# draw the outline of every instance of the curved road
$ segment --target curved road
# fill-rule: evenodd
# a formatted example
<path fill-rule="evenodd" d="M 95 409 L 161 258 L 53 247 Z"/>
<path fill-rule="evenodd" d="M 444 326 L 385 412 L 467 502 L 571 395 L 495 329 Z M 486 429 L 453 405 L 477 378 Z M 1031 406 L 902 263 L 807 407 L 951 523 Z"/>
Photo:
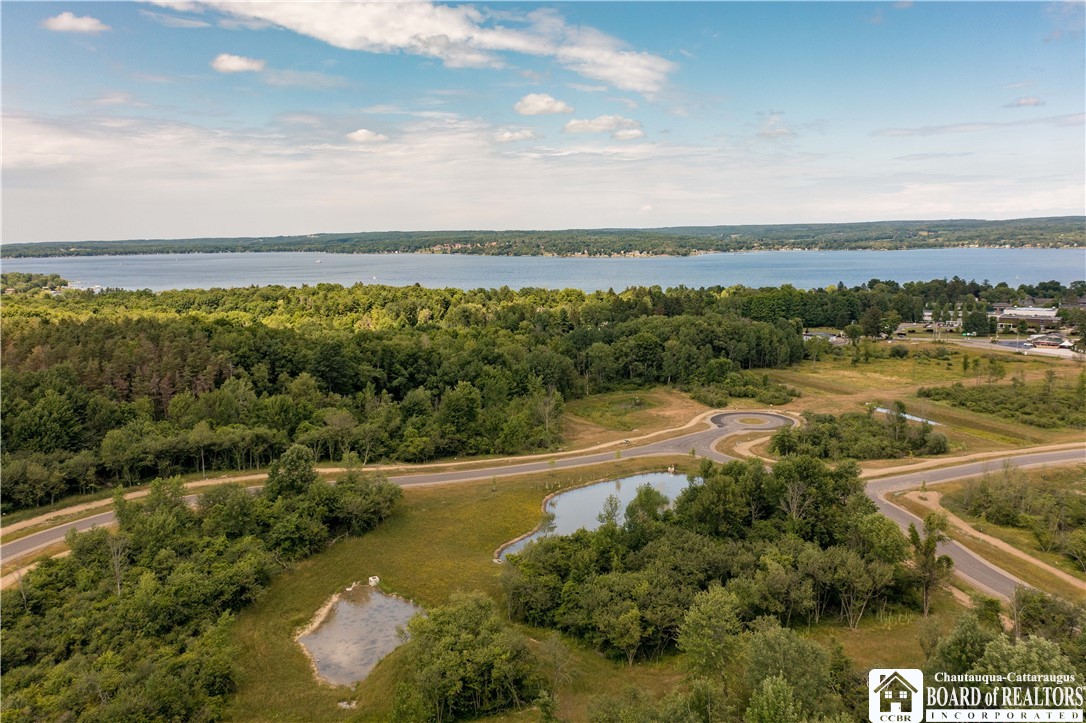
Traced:
<path fill-rule="evenodd" d="M 697 456 L 725 462 L 734 458 L 716 452 L 712 446 L 723 437 L 754 430 L 767 430 L 794 423 L 794 419 L 782 414 L 766 412 L 728 412 L 712 415 L 704 429 L 669 439 L 633 446 L 613 448 L 604 451 L 517 463 L 508 463 L 492 467 L 467 470 L 408 474 L 389 477 L 393 481 L 404 486 L 413 485 L 473 481 L 513 476 L 556 469 L 568 469 L 615 461 L 617 452 L 624 459 L 657 456 L 688 455 L 693 448 Z M 21 557 L 63 540 L 69 530 L 85 531 L 93 527 L 112 524 L 115 518 L 112 510 L 50 528 L 0 545 L 0 560 L 7 561 Z M 759 420 L 755 424 L 741 422 L 740 420 Z M 193 503 L 199 495 L 185 497 Z"/>
<path fill-rule="evenodd" d="M 916 487 L 922 483 L 937 484 L 1000 470 L 1006 464 L 1026 468 L 1086 461 L 1086 448 L 1032 453 L 1024 452 L 1010 457 L 962 464 L 944 468 L 896 475 L 868 481 L 865 490 L 881 512 L 893 520 L 905 531 L 911 522 L 922 526 L 921 519 L 885 499 L 888 493 Z M 796 423 L 791 417 L 773 412 L 728 412 L 711 415 L 708 428 L 668 439 L 618 449 L 623 459 L 657 456 L 687 455 L 693 449 L 697 456 L 723 462 L 734 458 L 715 451 L 714 446 L 723 438 L 749 431 L 767 430 Z M 594 465 L 615 460 L 617 453 L 613 450 L 519 463 L 511 463 L 480 469 L 399 475 L 389 478 L 403 486 L 473 481 Z M 1022 581 L 955 542 L 946 542 L 939 549 L 954 560 L 956 571 L 978 589 L 995 596 L 1009 598 Z M 63 540 L 69 529 L 82 530 L 113 523 L 115 514 L 109 511 L 47 529 L 0 546 L 0 560 L 8 561 L 26 555 Z M 195 501 L 197 494 L 186 498 Z"/>
<path fill-rule="evenodd" d="M 903 474 L 867 481 L 866 492 L 882 513 L 894 521 L 905 531 L 911 522 L 922 530 L 922 520 L 908 511 L 889 502 L 885 497 L 891 493 L 918 487 L 923 483 L 930 485 L 1001 471 L 1005 464 L 1024 469 L 1034 468 L 1057 464 L 1086 463 L 1086 451 L 1082 447 L 1056 451 L 1018 454 L 1012 457 L 968 463 L 945 468 Z M 949 541 L 940 545 L 939 552 L 949 555 L 954 561 L 955 571 L 973 585 L 987 594 L 1008 599 L 1012 596 L 1016 587 L 1028 585 L 1015 576 L 980 557 L 967 548 L 954 541 Z"/>

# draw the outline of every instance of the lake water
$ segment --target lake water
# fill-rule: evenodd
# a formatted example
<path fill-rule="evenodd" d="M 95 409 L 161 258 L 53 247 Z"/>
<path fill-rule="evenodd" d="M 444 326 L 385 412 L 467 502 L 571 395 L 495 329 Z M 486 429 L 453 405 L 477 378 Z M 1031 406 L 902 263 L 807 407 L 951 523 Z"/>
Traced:
<path fill-rule="evenodd" d="M 685 474 L 650 473 L 608 481 L 603 481 L 557 494 L 547 502 L 546 511 L 553 516 L 553 523 L 543 530 L 538 530 L 530 536 L 509 545 L 501 550 L 499 557 L 503 559 L 508 555 L 522 550 L 529 542 L 547 535 L 568 535 L 579 529 L 594 530 L 600 525 L 597 516 L 602 512 L 606 499 L 611 495 L 616 495 L 620 502 L 619 524 L 623 519 L 622 511 L 635 498 L 638 487 L 648 483 L 672 502 L 690 484 Z"/>
<path fill-rule="evenodd" d="M 417 284 L 432 288 L 451 287 L 464 289 L 508 287 L 577 288 L 588 292 L 648 285 L 697 287 L 742 285 L 753 287 L 787 284 L 806 289 L 840 283 L 853 287 L 874 278 L 906 282 L 958 276 L 967 280 L 1005 281 L 1014 286 L 1048 280 L 1065 283 L 1086 278 L 1086 249 L 1035 249 L 956 248 L 891 251 L 776 251 L 708 254 L 683 257 L 600 258 L 515 257 L 416 254 L 327 254 L 292 252 L 197 254 L 3 259 L 2 270 L 58 274 L 77 285 L 159 290 L 182 288 L 242 287 L 253 285 L 382 284 L 397 286 Z"/>
<path fill-rule="evenodd" d="M 315 630 L 297 639 L 305 647 L 314 661 L 320 677 L 335 685 L 349 686 L 364 679 L 381 660 L 401 644 L 396 628 L 405 626 L 410 619 L 422 610 L 406 600 L 388 595 L 368 586 L 358 584 L 344 592 Z"/>

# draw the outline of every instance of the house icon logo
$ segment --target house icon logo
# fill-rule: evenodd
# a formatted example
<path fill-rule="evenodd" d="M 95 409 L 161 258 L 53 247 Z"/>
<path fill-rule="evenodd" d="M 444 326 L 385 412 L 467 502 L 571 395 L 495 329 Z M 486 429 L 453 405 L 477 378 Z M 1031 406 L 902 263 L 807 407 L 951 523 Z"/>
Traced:
<path fill-rule="evenodd" d="M 915 669 L 872 669 L 869 674 L 869 718 L 872 723 L 919 723 L 924 720 L 923 701 L 924 689 L 922 671 Z"/>

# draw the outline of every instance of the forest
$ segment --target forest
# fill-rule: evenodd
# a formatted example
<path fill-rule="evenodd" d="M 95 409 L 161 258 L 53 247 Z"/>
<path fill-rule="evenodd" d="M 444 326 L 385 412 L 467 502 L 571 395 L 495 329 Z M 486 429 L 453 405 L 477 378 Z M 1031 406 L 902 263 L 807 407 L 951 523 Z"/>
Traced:
<path fill-rule="evenodd" d="M 790 365 L 819 353 L 817 340 L 804 344 L 801 331 L 810 327 L 847 328 L 858 335 L 883 333 L 888 319 L 922 320 L 925 307 L 990 303 L 1041 291 L 1058 298 L 1083 293 L 1086 283 L 1012 287 L 955 279 L 903 284 L 873 279 L 865 285 L 803 291 L 793 288 L 632 288 L 619 293 L 532 289 L 457 290 L 375 286 L 264 287 L 175 291 L 42 292 L 39 285 L 4 296 L 0 422 L 5 477 L 0 499 L 3 510 L 40 505 L 70 494 L 185 472 L 263 467 L 293 443 L 308 445 L 318 460 L 337 460 L 351 451 L 365 463 L 384 461 L 416 462 L 467 455 L 508 454 L 549 449 L 561 444 L 559 418 L 565 401 L 613 389 L 674 384 L 714 407 L 724 405 L 731 396 L 753 398 L 767 404 L 785 403 L 793 395 L 787 388 L 769 383 L 756 370 Z"/>
<path fill-rule="evenodd" d="M 631 254 L 684 256 L 701 252 L 801 249 L 846 250 L 929 248 L 964 246 L 1086 247 L 1086 220 L 1082 217 L 1051 217 L 993 221 L 977 220 L 902 221 L 834 224 L 734 225 L 640 229 L 574 229 L 554 231 L 465 231 L 321 233 L 298 236 L 156 240 L 93 241 L 33 243 L 4 243 L 0 257 L 20 257 L 190 253 L 305 251 L 328 253 L 448 253 L 513 256 L 572 255 L 606 256 Z"/>
<path fill-rule="evenodd" d="M 593 711 L 593 721 L 742 721 L 757 723 L 866 720 L 867 683 L 838 646 L 822 646 L 797 632 L 830 619 L 854 630 L 867 615 L 892 616 L 896 611 L 915 610 L 927 615 L 931 594 L 951 573 L 951 561 L 936 550 L 945 537 L 946 519 L 933 514 L 906 536 L 865 497 L 855 462 L 831 466 L 811 457 L 792 454 L 768 470 L 757 460 L 716 465 L 707 461 L 673 504 L 646 484 L 621 514 L 615 497 L 604 507 L 597 530 L 542 538 L 511 557 L 504 584 L 510 617 L 537 627 L 555 629 L 621 661 L 656 660 L 676 650 L 683 652 L 687 685 L 657 702 L 635 692 L 604 697 Z M 922 640 L 928 669 L 955 673 L 1014 669 L 1042 653 L 1046 672 L 1081 673 L 1086 667 L 1086 609 L 1021 587 L 1012 604 L 1016 627 L 1011 637 L 1004 634 L 996 601 L 977 599 L 977 613 L 965 614 L 948 634 L 929 629 Z"/>
<path fill-rule="evenodd" d="M 892 405 L 891 412 L 884 419 L 876 418 L 873 406 L 865 413 L 846 413 L 839 415 L 804 412 L 804 424 L 798 428 L 785 428 L 775 433 L 771 441 L 770 449 L 780 455 L 801 454 L 829 460 L 850 459 L 862 460 L 899 458 L 912 454 L 935 455 L 948 452 L 949 444 L 946 436 L 934 430 L 928 422 L 909 424 L 905 405 L 898 400 Z"/>
<path fill-rule="evenodd" d="M 296 561 L 323 550 L 336 536 L 364 534 L 388 516 L 402 493 L 400 486 L 352 471 L 340 476 L 335 486 L 319 480 L 307 447 L 292 446 L 272 465 L 265 488 L 256 495 L 236 485 L 221 486 L 200 496 L 194 508 L 186 501 L 180 479 L 156 480 L 144 501 L 126 501 L 119 493 L 114 499 L 119 525 L 116 531 L 99 527 L 67 537 L 71 555 L 45 560 L 2 593 L 4 653 L 0 661 L 4 721 L 78 720 L 87 721 L 208 721 L 220 719 L 226 699 L 235 690 L 236 651 L 232 649 L 227 631 L 235 613 L 259 597 L 273 576 Z"/>

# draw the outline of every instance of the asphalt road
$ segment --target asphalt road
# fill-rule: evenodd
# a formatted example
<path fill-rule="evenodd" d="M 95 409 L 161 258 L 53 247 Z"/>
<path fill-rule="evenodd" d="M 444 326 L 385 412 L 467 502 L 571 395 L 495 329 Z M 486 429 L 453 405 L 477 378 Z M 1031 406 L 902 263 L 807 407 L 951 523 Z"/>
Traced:
<path fill-rule="evenodd" d="M 727 412 L 710 417 L 708 428 L 673 438 L 636 446 L 621 447 L 616 451 L 625 459 L 655 456 L 688 455 L 692 448 L 698 456 L 720 461 L 733 459 L 712 450 L 714 443 L 727 436 L 754 430 L 769 430 L 795 422 L 787 415 L 758 412 Z M 389 477 L 393 481 L 404 486 L 426 484 L 474 481 L 548 471 L 552 469 L 568 469 L 615 461 L 616 449 L 601 452 L 521 463 L 514 463 L 462 471 L 411 474 Z M 112 524 L 115 518 L 113 512 L 109 511 L 67 523 L 32 534 L 0 546 L 0 560 L 7 561 L 26 555 L 63 540 L 67 532 L 72 529 L 83 531 L 93 527 Z M 754 424 L 739 422 L 742 420 L 760 420 Z M 195 501 L 198 495 L 190 495 L 186 500 Z"/>
<path fill-rule="evenodd" d="M 1051 452 L 1027 453 L 1005 458 L 963 464 L 945 468 L 892 476 L 867 482 L 866 492 L 882 513 L 893 520 L 905 531 L 912 522 L 922 531 L 922 519 L 889 502 L 886 498 L 886 494 L 918 487 L 925 482 L 928 486 L 1000 471 L 1005 464 L 1025 469 L 1072 462 L 1086 463 L 1086 451 L 1078 448 Z M 982 591 L 998 597 L 1010 598 L 1018 585 L 1027 585 L 1022 580 L 981 558 L 957 542 L 949 541 L 940 545 L 939 552 L 953 558 L 956 571 L 969 582 Z"/>
<path fill-rule="evenodd" d="M 885 496 L 889 493 L 916 487 L 924 483 L 932 485 L 1001 470 L 1005 463 L 1024 468 L 1086 461 L 1086 451 L 1080 448 L 1053 452 L 1023 453 L 1013 457 L 962 464 L 944 468 L 896 475 L 867 482 L 866 491 L 882 513 L 894 520 L 905 531 L 911 522 L 922 528 L 922 521 L 907 511 L 888 502 Z M 618 452 L 623 459 L 689 454 L 692 448 L 697 456 L 720 462 L 734 459 L 712 449 L 723 438 L 744 432 L 773 429 L 795 422 L 785 415 L 767 412 L 729 412 L 711 416 L 708 428 L 657 442 L 620 448 Z M 617 452 L 613 449 L 604 452 L 461 471 L 411 474 L 391 477 L 393 481 L 405 486 L 411 485 L 464 482 L 513 476 L 556 469 L 568 469 L 615 461 Z M 979 589 L 992 595 L 1006 598 L 1012 595 L 1015 587 L 1025 583 L 955 542 L 946 542 L 939 550 L 954 560 L 956 571 Z M 26 555 L 62 540 L 69 529 L 82 530 L 114 523 L 114 513 L 110 511 L 44 530 L 0 546 L 0 560 L 6 561 Z M 198 495 L 192 495 L 185 499 L 194 501 Z M 747 423 L 753 419 L 759 420 L 756 424 Z"/>

